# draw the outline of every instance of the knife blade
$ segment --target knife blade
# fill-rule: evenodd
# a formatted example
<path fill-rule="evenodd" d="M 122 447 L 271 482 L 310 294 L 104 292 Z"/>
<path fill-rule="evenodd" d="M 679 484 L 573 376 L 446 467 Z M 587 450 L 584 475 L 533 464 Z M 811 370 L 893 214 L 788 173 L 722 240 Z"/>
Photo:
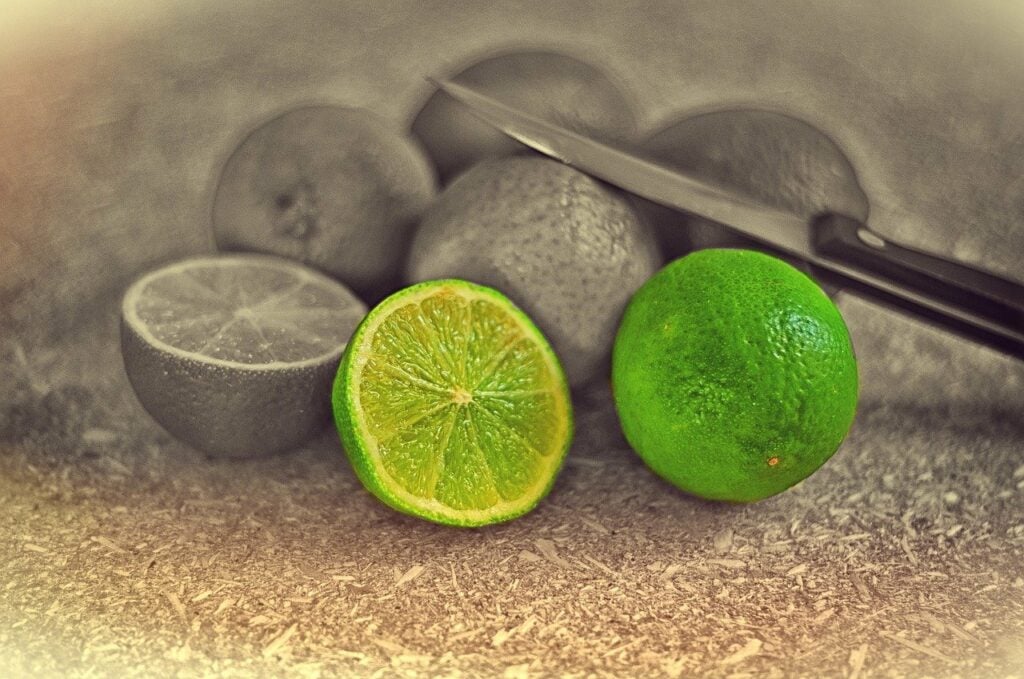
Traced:
<path fill-rule="evenodd" d="M 828 213 L 811 220 L 762 203 L 725 187 L 711 184 L 629 150 L 600 142 L 522 111 L 457 82 L 427 79 L 489 124 L 528 147 L 626 191 L 674 209 L 699 215 L 770 247 L 809 263 L 817 276 L 833 284 L 911 314 L 926 321 L 1024 360 L 1024 285 L 979 268 L 946 259 L 888 241 L 855 218 Z"/>

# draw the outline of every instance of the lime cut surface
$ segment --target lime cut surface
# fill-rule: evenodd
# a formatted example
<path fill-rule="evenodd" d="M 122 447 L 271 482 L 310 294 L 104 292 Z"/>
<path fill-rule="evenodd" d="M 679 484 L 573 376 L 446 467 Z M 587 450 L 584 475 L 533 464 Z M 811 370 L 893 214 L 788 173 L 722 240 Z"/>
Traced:
<path fill-rule="evenodd" d="M 344 344 L 344 327 L 351 329 L 362 316 L 362 307 L 345 288 L 304 267 L 268 257 L 252 256 L 226 256 L 188 260 L 147 275 L 131 288 L 124 302 L 125 319 L 154 344 L 210 362 L 254 366 L 316 362 L 330 355 L 339 356 Z"/>
<path fill-rule="evenodd" d="M 549 492 L 573 437 L 571 401 L 562 368 L 544 337 L 525 314 L 495 290 L 455 279 L 421 283 L 397 292 L 373 309 L 353 335 L 335 381 L 333 402 L 336 421 L 346 452 L 363 484 L 382 501 L 400 511 L 440 523 L 473 527 L 508 520 L 528 512 Z"/>

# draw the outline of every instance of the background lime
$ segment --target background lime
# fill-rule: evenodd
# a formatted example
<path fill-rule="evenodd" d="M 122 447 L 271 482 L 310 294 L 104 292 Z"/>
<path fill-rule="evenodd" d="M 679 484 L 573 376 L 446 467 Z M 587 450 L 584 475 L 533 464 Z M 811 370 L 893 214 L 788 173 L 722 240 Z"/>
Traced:
<path fill-rule="evenodd" d="M 542 330 L 563 363 L 571 385 L 577 387 L 600 375 L 606 378 L 610 353 L 619 319 L 631 294 L 656 271 L 662 261 L 653 230 L 636 212 L 629 200 L 616 190 L 563 163 L 541 157 L 519 156 L 482 161 L 469 169 L 445 189 L 436 203 L 427 211 L 410 248 L 406 274 L 412 282 L 443 278 L 458 278 L 497 288 L 524 309 Z"/>
<path fill-rule="evenodd" d="M 728 109 L 708 112 L 674 121 L 660 128 L 639 145 L 646 155 L 688 174 L 730 189 L 757 201 L 810 219 L 825 211 L 839 212 L 864 221 L 868 218 L 869 205 L 854 168 L 843 149 L 826 133 L 805 120 L 778 112 L 758 109 Z M 638 201 L 657 230 L 666 256 L 671 259 L 696 249 L 722 247 L 767 250 L 762 244 L 728 230 L 708 219 L 675 211 L 647 201 Z M 804 270 L 802 263 L 790 262 Z"/>
<path fill-rule="evenodd" d="M 475 88 L 506 103 L 574 130 L 608 141 L 627 141 L 635 135 L 637 118 L 630 93 L 605 70 L 565 54 L 546 50 L 522 50 L 488 55 L 451 76 L 453 80 Z M 434 162 L 443 181 L 447 183 L 461 172 L 480 160 L 526 152 L 527 148 L 481 120 L 465 106 L 438 90 L 431 95 L 412 123 L 412 132 L 421 142 Z"/>
<path fill-rule="evenodd" d="M 260 125 L 245 137 L 223 166 L 213 205 L 212 222 L 217 245 L 221 250 L 259 252 L 291 258 L 323 271 L 340 280 L 368 299 L 378 299 L 395 288 L 412 227 L 436 194 L 434 171 L 419 145 L 412 138 L 390 128 L 384 120 L 364 109 L 324 105 L 293 109 Z"/>
<path fill-rule="evenodd" d="M 615 342 L 612 367 L 615 402 L 627 440 L 654 471 L 683 490 L 708 499 L 749 502 L 777 494 L 813 473 L 836 451 L 851 426 L 855 413 L 858 387 L 856 363 L 845 323 L 831 300 L 809 278 L 785 262 L 755 251 L 713 249 L 697 251 L 666 266 L 640 288 L 628 305 Z"/>

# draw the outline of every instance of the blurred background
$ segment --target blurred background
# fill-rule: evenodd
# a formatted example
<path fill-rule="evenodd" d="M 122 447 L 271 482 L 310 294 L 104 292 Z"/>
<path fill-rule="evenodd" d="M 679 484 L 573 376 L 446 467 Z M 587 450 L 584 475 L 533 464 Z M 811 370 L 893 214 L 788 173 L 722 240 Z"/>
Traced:
<path fill-rule="evenodd" d="M 405 129 L 431 90 L 424 76 L 446 74 L 497 50 L 539 46 L 567 52 L 605 69 L 634 96 L 643 136 L 672 119 L 714 109 L 751 106 L 776 110 L 808 120 L 831 136 L 851 160 L 871 204 L 870 225 L 886 236 L 1022 278 L 1017 254 L 1024 249 L 1024 69 L 1019 68 L 1024 11 L 1011 2 L 725 3 L 712 2 L 538 3 L 252 2 L 121 3 L 112 0 L 66 7 L 53 3 L 6 2 L 0 100 L 0 188 L 3 198 L 0 296 L 6 328 L 58 331 L 81 319 L 91 300 L 157 260 L 212 248 L 208 230 L 212 185 L 223 162 L 243 134 L 273 114 L 303 102 L 331 102 L 366 107 Z"/>

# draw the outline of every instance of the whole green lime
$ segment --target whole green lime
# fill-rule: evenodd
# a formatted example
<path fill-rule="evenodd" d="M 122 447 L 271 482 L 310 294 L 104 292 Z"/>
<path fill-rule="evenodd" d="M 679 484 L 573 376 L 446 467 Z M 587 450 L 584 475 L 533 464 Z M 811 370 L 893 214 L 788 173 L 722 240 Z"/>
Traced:
<path fill-rule="evenodd" d="M 705 249 L 671 262 L 641 287 L 628 304 L 614 344 L 612 374 L 615 402 L 626 439 L 653 471 L 686 492 L 708 499 L 747 503 L 775 495 L 809 476 L 834 454 L 853 424 L 858 394 L 857 368 L 848 330 L 836 306 L 811 279 L 787 263 L 763 253 L 745 250 Z"/>

